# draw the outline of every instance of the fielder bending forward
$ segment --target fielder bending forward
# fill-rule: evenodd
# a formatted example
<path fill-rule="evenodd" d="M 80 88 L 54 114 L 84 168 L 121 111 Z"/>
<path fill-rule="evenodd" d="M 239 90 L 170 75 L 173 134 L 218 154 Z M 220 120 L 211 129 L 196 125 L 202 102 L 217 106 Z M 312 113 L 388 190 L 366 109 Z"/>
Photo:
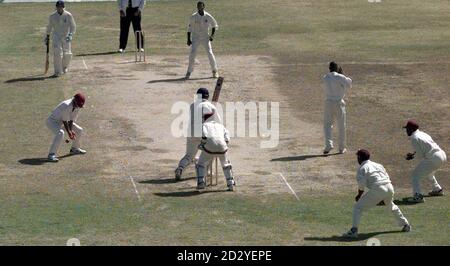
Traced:
<path fill-rule="evenodd" d="M 202 45 L 207 51 L 208 56 L 213 75 L 214 78 L 218 78 L 219 75 L 215 57 L 213 53 L 211 43 L 213 40 L 215 32 L 218 27 L 217 23 L 213 16 L 204 10 L 206 5 L 202 2 L 198 2 L 197 5 L 198 12 L 194 13 L 190 18 L 187 35 L 187 45 L 191 47 L 189 58 L 189 64 L 187 72 L 185 78 L 189 79 L 191 74 L 194 69 L 195 60 L 197 52 L 199 45 Z M 209 28 L 211 28 L 211 35 L 209 35 Z"/>
<path fill-rule="evenodd" d="M 76 25 L 72 14 L 66 11 L 64 1 L 61 0 L 56 2 L 56 10 L 49 18 L 49 22 L 46 33 L 45 43 L 48 44 L 50 37 L 50 33 L 52 33 L 53 45 L 54 76 L 57 77 L 67 72 L 70 62 L 72 58 L 71 46 L 71 42 L 76 30 Z"/>
<path fill-rule="evenodd" d="M 411 176 L 413 189 L 413 197 L 408 199 L 409 202 L 414 203 L 420 203 L 425 202 L 421 191 L 420 184 L 421 179 L 428 178 L 432 184 L 432 191 L 427 194 L 430 196 L 443 196 L 443 192 L 442 188 L 438 183 L 434 175 L 434 174 L 440 167 L 444 165 L 447 160 L 446 154 L 433 140 L 428 134 L 419 130 L 419 126 L 416 121 L 410 119 L 404 127 L 408 136 L 410 137 L 411 143 L 415 151 L 414 153 L 408 153 L 406 156 L 406 160 L 412 160 L 415 156 L 421 160 L 413 171 Z"/>
<path fill-rule="evenodd" d="M 358 238 L 358 227 L 362 214 L 362 212 L 376 206 L 380 201 L 384 201 L 386 207 L 394 216 L 404 232 L 408 232 L 411 230 L 411 226 L 398 207 L 393 201 L 394 195 L 394 190 L 389 177 L 385 169 L 382 165 L 369 160 L 370 158 L 370 154 L 368 150 L 361 149 L 356 153 L 358 162 L 360 165 L 356 176 L 359 188 L 358 193 L 355 199 L 357 201 L 353 209 L 353 226 L 348 232 L 343 235 L 345 237 L 354 238 Z M 364 191 L 366 187 L 369 189 L 365 194 Z"/>
<path fill-rule="evenodd" d="M 188 133 L 186 141 L 186 152 L 184 156 L 180 161 L 175 171 L 175 180 L 177 181 L 181 180 L 183 170 L 189 165 L 193 162 L 198 151 L 198 148 L 201 143 L 203 118 L 203 115 L 206 114 L 214 115 L 216 121 L 221 121 L 220 115 L 217 111 L 216 107 L 209 101 L 209 93 L 208 89 L 204 88 L 198 88 L 195 102 L 190 105 L 190 119 L 188 129 Z"/>
<path fill-rule="evenodd" d="M 235 184 L 232 171 L 232 166 L 227 157 L 228 144 L 230 140 L 228 130 L 220 123 L 214 120 L 214 115 L 210 114 L 206 114 L 203 116 L 204 120 L 202 138 L 200 148 L 202 151 L 196 167 L 197 169 L 197 189 L 202 189 L 206 188 L 205 177 L 209 165 L 215 157 L 219 158 L 226 180 L 227 186 L 229 191 L 233 191 Z"/>
<path fill-rule="evenodd" d="M 70 150 L 70 154 L 84 154 L 87 152 L 80 148 L 80 140 L 83 133 L 83 129 L 75 123 L 78 117 L 79 108 L 83 108 L 85 101 L 85 96 L 78 92 L 73 98 L 63 101 L 53 110 L 46 123 L 48 128 L 51 130 L 54 135 L 53 142 L 52 142 L 48 156 L 48 161 L 53 162 L 58 162 L 59 160 L 56 154 L 65 134 L 62 128 L 63 126 L 72 142 L 72 146 Z"/>

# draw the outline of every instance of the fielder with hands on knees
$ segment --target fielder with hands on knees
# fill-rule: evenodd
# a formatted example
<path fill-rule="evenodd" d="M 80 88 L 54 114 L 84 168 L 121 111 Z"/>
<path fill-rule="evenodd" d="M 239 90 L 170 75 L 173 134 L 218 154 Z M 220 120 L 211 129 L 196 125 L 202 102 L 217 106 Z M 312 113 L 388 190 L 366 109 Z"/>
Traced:
<path fill-rule="evenodd" d="M 189 22 L 187 36 L 187 45 L 191 47 L 189 58 L 189 64 L 187 72 L 185 76 L 186 79 L 189 79 L 194 69 L 195 60 L 198 48 L 201 44 L 206 50 L 208 55 L 213 78 L 219 78 L 217 63 L 214 54 L 213 54 L 211 42 L 214 40 L 214 36 L 215 32 L 218 28 L 217 22 L 212 15 L 205 11 L 205 6 L 204 2 L 199 1 L 197 4 L 197 12 L 191 15 Z M 209 35 L 209 30 L 211 27 L 211 35 Z"/>
<path fill-rule="evenodd" d="M 75 123 L 78 117 L 79 108 L 83 108 L 85 101 L 85 96 L 80 93 L 76 93 L 73 98 L 61 102 L 51 113 L 46 122 L 47 127 L 51 130 L 54 135 L 53 141 L 51 145 L 47 159 L 50 162 L 58 162 L 57 152 L 65 134 L 63 127 L 72 141 L 72 146 L 69 153 L 73 155 L 78 154 L 84 154 L 87 152 L 80 148 L 80 140 L 83 134 L 83 129 L 79 125 Z"/>
<path fill-rule="evenodd" d="M 381 201 L 385 201 L 387 210 L 389 210 L 396 219 L 398 223 L 402 228 L 401 232 L 407 232 L 411 231 L 411 227 L 407 219 L 403 215 L 401 211 L 393 201 L 394 199 L 394 189 L 392 185 L 388 174 L 382 165 L 370 160 L 370 152 L 364 149 L 361 149 L 356 153 L 358 162 L 360 166 L 357 171 L 358 193 L 355 199 L 356 202 L 353 209 L 353 224 L 351 229 L 343 235 L 343 237 L 352 238 L 358 238 L 358 228 L 360 221 L 363 212 L 375 206 Z M 365 188 L 368 188 L 368 192 L 364 193 Z"/>
<path fill-rule="evenodd" d="M 413 189 L 413 197 L 408 199 L 409 202 L 414 203 L 424 203 L 424 197 L 421 191 L 420 183 L 423 178 L 428 178 L 432 185 L 432 190 L 427 194 L 430 196 L 443 196 L 443 190 L 437 181 L 434 174 L 440 167 L 444 165 L 447 160 L 446 154 L 434 140 L 426 133 L 419 130 L 419 124 L 413 119 L 407 121 L 407 123 L 404 127 L 413 147 L 415 151 L 412 153 L 408 153 L 405 158 L 407 160 L 412 160 L 417 157 L 420 161 L 413 171 L 411 176 Z"/>
<path fill-rule="evenodd" d="M 134 32 L 141 31 L 141 15 L 145 5 L 145 0 L 118 0 L 119 11 L 120 15 L 120 35 L 119 52 L 124 53 L 127 45 L 129 32 L 130 24 L 132 24 Z M 138 48 L 143 46 L 143 41 L 141 37 L 140 41 L 142 45 L 136 44 Z M 144 50 L 144 48 L 141 48 L 142 53 Z"/>
<path fill-rule="evenodd" d="M 52 32 L 53 45 L 54 77 L 58 77 L 63 74 L 67 73 L 70 62 L 72 58 L 71 45 L 72 40 L 74 35 L 76 31 L 76 24 L 72 14 L 65 10 L 65 5 L 64 1 L 60 0 L 56 2 L 56 10 L 49 18 L 49 22 L 46 31 L 45 43 L 47 46 L 50 40 L 50 35 Z"/>

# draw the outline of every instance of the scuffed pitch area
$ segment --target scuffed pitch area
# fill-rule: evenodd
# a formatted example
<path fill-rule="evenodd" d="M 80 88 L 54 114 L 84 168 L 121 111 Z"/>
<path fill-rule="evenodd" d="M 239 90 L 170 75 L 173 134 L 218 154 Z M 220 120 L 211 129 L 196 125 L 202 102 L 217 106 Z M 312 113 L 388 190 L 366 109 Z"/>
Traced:
<path fill-rule="evenodd" d="M 171 56 L 150 56 L 147 63 L 134 63 L 134 56 L 130 53 L 117 57 L 78 57 L 71 74 L 64 78 L 70 78 L 73 85 L 84 89 L 89 98 L 89 104 L 83 114 L 87 132 L 85 143 L 90 150 L 95 150 L 110 163 L 104 165 L 99 174 L 108 180 L 105 190 L 144 199 L 149 196 L 188 196 L 197 194 L 194 165 L 188 167 L 181 182 L 174 182 L 174 171 L 185 150 L 185 139 L 172 136 L 171 125 L 178 114 L 171 114 L 172 105 L 178 101 L 192 102 L 197 88 L 206 87 L 210 89 L 211 96 L 215 85 L 215 79 L 211 78 L 207 58 L 199 57 L 199 63 L 190 80 L 183 80 L 188 58 Z M 307 123 L 298 119 L 277 86 L 271 65 L 277 65 L 275 59 L 265 56 L 219 56 L 220 73 L 225 79 L 219 102 L 280 102 L 280 140 L 277 148 L 261 149 L 260 144 L 263 139 L 254 137 L 241 137 L 232 139 L 229 154 L 237 184 L 236 193 L 254 194 L 281 193 L 292 193 L 289 186 L 300 196 L 305 191 L 327 190 L 341 186 L 343 180 L 354 175 L 339 167 L 339 158 L 345 155 L 322 157 L 322 130 L 320 125 Z M 221 192 L 226 190 L 225 179 L 219 167 L 219 186 L 208 187 L 204 192 Z"/>

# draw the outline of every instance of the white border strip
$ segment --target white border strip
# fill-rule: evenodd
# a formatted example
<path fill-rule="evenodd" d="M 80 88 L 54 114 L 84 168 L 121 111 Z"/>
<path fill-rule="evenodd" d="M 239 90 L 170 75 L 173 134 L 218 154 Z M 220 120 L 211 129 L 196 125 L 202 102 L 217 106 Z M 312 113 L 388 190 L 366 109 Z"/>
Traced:
<path fill-rule="evenodd" d="M 82 56 L 82 61 L 84 66 L 87 71 L 88 69 L 88 67 L 83 57 Z"/>
<path fill-rule="evenodd" d="M 296 193 L 289 184 L 285 178 L 282 173 L 279 173 L 279 174 L 284 182 L 287 186 L 298 201 L 300 201 L 300 200 L 297 194 Z"/>
<path fill-rule="evenodd" d="M 139 193 L 137 189 L 137 187 L 132 176 L 129 176 L 134 188 L 136 194 L 139 201 L 141 201 L 141 198 Z"/>

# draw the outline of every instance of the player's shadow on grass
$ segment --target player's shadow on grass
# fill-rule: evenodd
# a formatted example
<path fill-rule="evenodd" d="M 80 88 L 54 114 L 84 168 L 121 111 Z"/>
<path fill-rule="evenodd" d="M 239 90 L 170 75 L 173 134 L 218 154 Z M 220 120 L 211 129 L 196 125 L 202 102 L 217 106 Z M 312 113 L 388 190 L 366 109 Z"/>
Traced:
<path fill-rule="evenodd" d="M 97 56 L 104 55 L 119 54 L 117 51 L 107 51 L 109 52 L 105 52 L 91 53 L 78 54 L 75 56 L 79 57 L 77 56 Z"/>
<path fill-rule="evenodd" d="M 399 230 L 395 231 L 386 231 L 367 233 L 359 233 L 357 238 L 346 238 L 342 236 L 321 237 L 305 237 L 304 240 L 307 241 L 313 241 L 334 242 L 352 242 L 366 240 L 381 234 L 386 234 L 403 233 Z"/>
<path fill-rule="evenodd" d="M 52 164 L 55 162 L 49 162 L 46 157 L 44 158 L 40 157 L 42 158 L 27 158 L 19 160 L 18 162 L 22 164 L 29 165 L 42 165 L 47 163 Z M 74 154 L 67 154 L 65 155 L 57 157 L 60 159 L 63 159 L 69 157 L 74 156 Z"/>
<path fill-rule="evenodd" d="M 153 179 L 145 180 L 138 182 L 141 184 L 169 184 L 182 182 L 196 179 L 195 175 L 194 177 L 183 178 L 179 181 L 177 181 L 173 178 L 161 179 Z"/>
<path fill-rule="evenodd" d="M 149 84 L 157 83 L 170 82 L 177 82 L 192 81 L 203 80 L 212 79 L 212 77 L 196 78 L 191 78 L 187 79 L 184 77 L 180 77 L 182 78 L 165 79 L 153 80 L 146 82 Z"/>
<path fill-rule="evenodd" d="M 211 190 L 205 189 L 207 190 L 200 191 L 196 190 L 186 191 L 172 192 L 168 192 L 154 193 L 154 195 L 162 197 L 185 197 L 198 196 L 204 194 L 211 193 L 230 192 L 227 190 Z"/>
<path fill-rule="evenodd" d="M 331 154 L 327 154 L 311 155 L 307 155 L 293 156 L 276 158 L 269 160 L 272 161 L 301 161 L 314 158 L 326 157 L 331 156 L 337 155 L 340 153 L 333 153 Z"/>
<path fill-rule="evenodd" d="M 13 79 L 7 80 L 3 83 L 14 83 L 19 82 L 36 81 L 42 81 L 48 79 L 53 79 L 57 77 L 53 76 L 49 76 L 37 75 L 33 75 L 35 76 L 30 76 L 26 77 Z"/>

